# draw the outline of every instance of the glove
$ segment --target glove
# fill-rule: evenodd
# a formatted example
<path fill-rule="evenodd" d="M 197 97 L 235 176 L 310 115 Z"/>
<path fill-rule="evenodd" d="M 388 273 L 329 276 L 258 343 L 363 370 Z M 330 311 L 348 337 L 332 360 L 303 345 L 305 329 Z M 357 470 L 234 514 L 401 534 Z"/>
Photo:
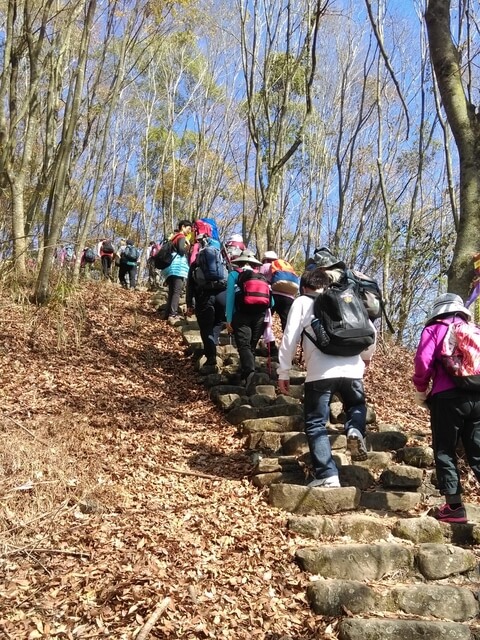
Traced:
<path fill-rule="evenodd" d="M 416 391 L 415 394 L 415 403 L 419 406 L 423 408 L 428 409 L 428 405 L 426 401 L 427 399 L 427 395 L 426 391 Z"/>

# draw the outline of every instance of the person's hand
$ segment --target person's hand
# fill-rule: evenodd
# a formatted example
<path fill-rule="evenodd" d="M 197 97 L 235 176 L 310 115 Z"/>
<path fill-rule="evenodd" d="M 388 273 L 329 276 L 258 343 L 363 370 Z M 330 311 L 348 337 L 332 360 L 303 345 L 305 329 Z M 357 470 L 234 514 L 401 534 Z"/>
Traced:
<path fill-rule="evenodd" d="M 427 395 L 426 391 L 416 391 L 415 394 L 415 403 L 419 406 L 423 408 L 428 409 L 428 406 L 426 401 L 427 399 Z"/>
<path fill-rule="evenodd" d="M 286 395 L 290 394 L 289 393 L 290 386 L 290 382 L 289 380 L 285 380 L 279 379 L 278 382 L 278 388 L 281 394 Z"/>
<path fill-rule="evenodd" d="M 226 325 L 226 330 L 229 335 L 233 334 L 233 328 L 231 324 L 227 322 Z"/>
<path fill-rule="evenodd" d="M 190 316 L 194 315 L 195 311 L 193 307 L 188 307 L 186 311 L 187 318 L 188 317 L 192 317 Z"/>

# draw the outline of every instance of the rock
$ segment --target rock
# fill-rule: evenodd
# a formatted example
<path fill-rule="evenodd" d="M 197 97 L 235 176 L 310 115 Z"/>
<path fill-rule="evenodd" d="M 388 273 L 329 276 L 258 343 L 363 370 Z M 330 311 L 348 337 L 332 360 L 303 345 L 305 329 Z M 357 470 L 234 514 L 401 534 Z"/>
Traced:
<path fill-rule="evenodd" d="M 307 537 L 318 539 L 324 537 L 329 537 L 335 535 L 336 529 L 334 521 L 330 518 L 323 516 L 290 516 L 287 522 L 287 525 L 289 530 Z"/>
<path fill-rule="evenodd" d="M 361 576 L 363 580 L 380 580 L 391 573 L 397 573 L 399 580 L 412 575 L 414 571 L 414 557 L 413 550 L 398 544 L 344 544 L 340 546 L 325 546 L 297 549 L 296 557 L 302 569 L 312 574 L 324 577 L 354 580 Z"/>
<path fill-rule="evenodd" d="M 254 393 L 256 394 L 250 396 L 249 400 L 249 404 L 254 407 L 259 407 L 257 408 L 263 407 L 270 406 L 274 401 L 270 396 L 258 393 Z"/>
<path fill-rule="evenodd" d="M 305 475 L 301 469 L 289 470 L 260 474 L 253 476 L 252 481 L 253 485 L 259 487 L 265 487 L 274 484 L 296 484 L 300 486 L 304 486 L 306 482 Z"/>
<path fill-rule="evenodd" d="M 275 399 L 274 403 L 276 406 L 289 405 L 294 405 L 301 406 L 303 412 L 303 406 L 301 403 L 301 401 L 291 396 L 284 395 L 280 395 Z"/>
<path fill-rule="evenodd" d="M 256 388 L 256 393 L 259 394 L 267 396 L 273 400 L 277 398 L 276 390 L 275 386 L 266 384 L 267 385 L 257 385 Z"/>
<path fill-rule="evenodd" d="M 367 460 L 363 461 L 354 462 L 353 464 L 356 466 L 361 466 L 369 469 L 372 471 L 378 471 L 382 470 L 392 464 L 392 457 L 391 453 L 385 452 L 379 452 L 369 451 Z"/>
<path fill-rule="evenodd" d="M 375 478 L 369 470 L 359 466 L 351 465 L 342 466 L 339 469 L 339 477 L 342 486 L 353 486 L 358 488 L 361 490 L 365 490 L 375 484 Z"/>
<path fill-rule="evenodd" d="M 227 412 L 236 407 L 240 406 L 243 402 L 242 397 L 237 394 L 225 394 L 219 395 L 216 399 L 216 403 L 219 407 L 221 409 L 225 412 Z"/>
<path fill-rule="evenodd" d="M 298 400 L 303 401 L 304 397 L 304 385 L 302 384 L 291 384 L 290 387 L 289 392 L 289 396 Z"/>
<path fill-rule="evenodd" d="M 436 580 L 463 573 L 474 570 L 476 566 L 475 552 L 451 545 L 446 545 L 430 543 L 426 543 L 419 546 L 417 553 L 417 565 L 423 576 L 429 580 Z"/>
<path fill-rule="evenodd" d="M 385 521 L 371 516 L 360 514 L 349 514 L 341 516 L 338 525 L 339 532 L 343 535 L 348 536 L 356 542 L 371 542 L 375 540 L 379 540 L 386 539 L 389 534 L 389 528 Z"/>
<path fill-rule="evenodd" d="M 439 521 L 431 517 L 426 516 L 424 517 L 409 519 L 403 519 L 397 520 L 392 529 L 392 534 L 397 537 L 403 539 L 416 543 L 440 543 L 445 542 L 444 528 Z"/>
<path fill-rule="evenodd" d="M 414 467 L 422 468 L 431 467 L 434 463 L 434 458 L 433 449 L 430 447 L 414 446 L 416 447 L 405 447 L 397 451 L 397 456 L 398 460 Z"/>
<path fill-rule="evenodd" d="M 375 610 L 375 594 L 373 590 L 362 582 L 341 580 L 317 580 L 308 586 L 307 591 L 307 598 L 316 614 L 327 616 L 343 616 L 346 608 L 351 614 L 368 612 Z"/>
<path fill-rule="evenodd" d="M 280 456 L 282 457 L 261 458 L 258 462 L 253 472 L 254 475 L 262 473 L 270 473 L 280 471 L 296 471 L 301 470 L 298 460 L 293 456 Z"/>
<path fill-rule="evenodd" d="M 449 622 L 434 622 L 417 620 L 379 619 L 372 618 L 358 619 L 344 618 L 339 624 L 339 640 L 383 640 L 387 639 L 416 640 L 435 640 L 443 638 L 450 640 L 471 640 L 470 630 L 464 624 Z"/>
<path fill-rule="evenodd" d="M 303 514 L 317 514 L 326 515 L 355 509 L 358 505 L 360 495 L 360 491 L 353 487 L 324 489 L 326 488 L 312 488 L 295 485 L 274 485 L 270 487 L 269 498 L 269 503 L 273 506 L 292 513 Z"/>
<path fill-rule="evenodd" d="M 245 396 L 245 387 L 238 385 L 229 385 L 225 384 L 223 385 L 211 386 L 209 393 L 210 398 L 215 402 L 217 401 L 218 397 L 222 395 L 235 394 L 239 396 Z"/>
<path fill-rule="evenodd" d="M 414 467 L 403 465 L 392 465 L 383 471 L 380 477 L 380 483 L 387 489 L 407 489 L 414 490 L 421 486 L 423 479 L 423 473 L 421 469 Z"/>
<path fill-rule="evenodd" d="M 282 453 L 280 439 L 281 433 L 268 432 L 253 432 L 248 434 L 245 443 L 246 449 L 255 450 L 268 454 L 278 454 Z"/>
<path fill-rule="evenodd" d="M 259 409 L 247 404 L 244 404 L 231 409 L 225 416 L 228 422 L 233 425 L 239 425 L 243 423 L 248 420 L 254 420 L 258 415 Z"/>
<path fill-rule="evenodd" d="M 423 616 L 431 616 L 460 622 L 475 618 L 479 612 L 479 604 L 473 593 L 469 589 L 446 585 L 413 585 L 393 587 L 390 595 L 394 605 L 396 609 L 408 614 Z"/>
<path fill-rule="evenodd" d="M 362 507 L 379 511 L 409 511 L 415 508 L 421 500 L 421 495 L 417 493 L 405 492 L 381 491 L 373 492 L 362 492 L 360 503 Z"/>
<path fill-rule="evenodd" d="M 401 449 L 407 444 L 407 436 L 397 431 L 391 431 L 389 432 L 367 432 L 366 441 L 367 449 L 375 451 L 388 451 Z"/>
<path fill-rule="evenodd" d="M 241 424 L 241 430 L 244 434 L 261 431 L 268 431 L 282 433 L 286 433 L 303 427 L 303 417 L 293 415 L 289 416 L 282 415 L 265 418 L 259 417 L 251 419 L 245 419 Z"/>
<path fill-rule="evenodd" d="M 307 440 L 305 433 L 301 432 L 289 432 L 282 434 L 281 441 L 283 451 L 285 455 L 303 455 L 309 451 Z M 302 427 L 303 425 L 303 418 L 302 420 Z"/>

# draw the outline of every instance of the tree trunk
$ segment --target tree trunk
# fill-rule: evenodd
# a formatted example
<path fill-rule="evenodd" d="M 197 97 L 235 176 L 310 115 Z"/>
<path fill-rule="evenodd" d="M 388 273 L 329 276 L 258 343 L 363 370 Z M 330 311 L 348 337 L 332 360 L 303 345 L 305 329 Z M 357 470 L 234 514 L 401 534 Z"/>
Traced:
<path fill-rule="evenodd" d="M 448 272 L 448 290 L 461 295 L 464 299 L 468 295 L 473 273 L 472 257 L 478 252 L 478 240 L 480 236 L 480 124 L 476 109 L 468 100 L 463 86 L 460 62 L 460 54 L 453 41 L 450 26 L 451 0 L 429 0 L 425 16 L 431 55 L 433 66 L 444 108 L 458 149 L 460 170 L 460 213 L 453 259 Z"/>

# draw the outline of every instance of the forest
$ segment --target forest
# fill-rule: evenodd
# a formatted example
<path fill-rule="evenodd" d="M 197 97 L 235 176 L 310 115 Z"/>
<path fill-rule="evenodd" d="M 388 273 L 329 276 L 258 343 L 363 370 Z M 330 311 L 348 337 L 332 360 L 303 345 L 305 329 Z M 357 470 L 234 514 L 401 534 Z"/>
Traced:
<path fill-rule="evenodd" d="M 3 281 L 30 282 L 35 303 L 48 302 L 58 282 L 53 271 L 53 255 L 59 244 L 72 243 L 79 252 L 103 238 L 131 237 L 140 248 L 169 235 L 180 218 L 214 217 L 224 235 L 239 231 L 255 251 L 274 249 L 300 269 L 316 247 L 327 246 L 358 269 L 379 279 L 398 343 L 410 344 L 431 298 L 447 289 L 467 297 L 473 279 L 473 256 L 478 252 L 480 188 L 478 102 L 479 6 L 471 0 L 235 0 L 228 2 L 217 0 L 13 0 L 0 2 L 0 177 Z M 80 277 L 79 257 L 69 278 L 74 285 Z"/>

